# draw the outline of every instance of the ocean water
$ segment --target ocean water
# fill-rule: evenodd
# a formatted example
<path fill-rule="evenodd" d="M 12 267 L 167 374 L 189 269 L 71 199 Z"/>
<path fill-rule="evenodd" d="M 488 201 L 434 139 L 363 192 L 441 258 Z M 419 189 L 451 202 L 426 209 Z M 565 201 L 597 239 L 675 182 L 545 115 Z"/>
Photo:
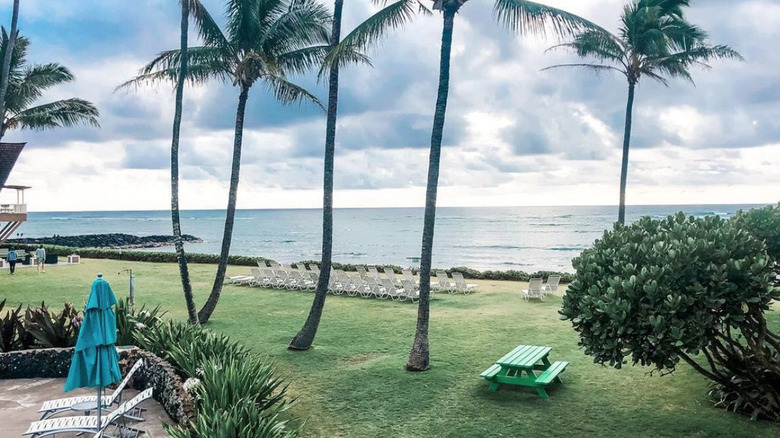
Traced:
<path fill-rule="evenodd" d="M 572 272 L 571 259 L 590 246 L 616 221 L 617 208 L 613 206 L 573 206 L 565 207 L 438 208 L 433 266 L 442 268 L 465 266 L 477 269 L 520 270 L 526 271 L 549 270 Z M 388 208 L 384 209 L 337 209 L 334 213 L 334 261 L 365 264 L 394 264 L 404 266 L 419 265 L 423 208 Z M 236 215 L 231 254 L 269 257 L 283 263 L 319 259 L 321 243 L 321 211 L 314 209 L 294 210 L 239 210 Z M 27 237 L 112 233 L 124 233 L 138 235 L 171 234 L 170 213 L 166 211 L 129 211 L 125 212 L 30 212 L 28 221 L 17 232 Z M 182 232 L 202 238 L 204 243 L 186 245 L 188 252 L 219 253 L 224 220 L 223 211 L 202 210 L 198 211 L 182 211 Z M 680 205 L 674 206 L 628 206 L 627 222 L 646 215 L 661 218 L 679 211 L 696 216 L 719 215 L 727 217 L 738 210 L 753 208 L 757 205 Z M 171 247 L 156 250 L 173 251 Z"/>

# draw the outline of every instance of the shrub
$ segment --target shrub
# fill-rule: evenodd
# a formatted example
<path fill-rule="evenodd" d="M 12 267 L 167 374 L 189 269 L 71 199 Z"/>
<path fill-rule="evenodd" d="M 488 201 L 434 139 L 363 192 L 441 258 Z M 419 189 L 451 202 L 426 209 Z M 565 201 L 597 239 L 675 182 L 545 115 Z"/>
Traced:
<path fill-rule="evenodd" d="M 6 314 L 0 321 L 0 352 L 6 352 L 21 349 L 21 341 L 18 334 L 19 329 L 22 325 L 21 320 L 19 316 L 22 308 L 21 304 L 15 311 L 9 310 Z M 0 301 L 0 315 L 5 305 L 6 301 L 7 300 Z"/>
<path fill-rule="evenodd" d="M 286 418 L 285 412 L 290 406 L 282 380 L 275 377 L 273 367 L 258 361 L 240 344 L 222 335 L 212 333 L 200 327 L 180 322 L 168 322 L 139 333 L 139 346 L 167 359 L 183 378 L 197 378 L 200 383 L 188 385 L 196 399 L 197 419 L 186 427 L 167 427 L 167 433 L 174 438 L 217 437 L 274 437 L 294 437 L 299 434 Z"/>
<path fill-rule="evenodd" d="M 249 353 L 240 343 L 230 340 L 227 336 L 210 332 L 199 327 L 180 322 L 171 322 L 160 324 L 150 330 L 146 330 L 138 335 L 139 346 L 160 356 L 171 363 L 181 372 L 183 377 L 199 377 L 199 370 L 203 369 L 205 363 L 216 358 L 246 358 Z"/>
<path fill-rule="evenodd" d="M 731 402 L 723 402 L 731 409 L 780 422 L 780 337 L 767 329 L 765 315 L 771 301 L 780 297 L 780 291 L 771 285 L 774 276 L 765 244 L 738 227 L 740 221 L 727 222 L 717 217 L 694 219 L 681 213 L 659 221 L 645 217 L 629 226 L 617 225 L 572 262 L 577 272 L 563 300 L 562 317 L 569 320 L 580 336 L 579 343 L 596 362 L 620 368 L 631 357 L 632 364 L 651 365 L 664 372 L 671 372 L 681 359 L 730 394 Z M 703 360 L 697 361 L 694 357 L 701 354 Z"/>
<path fill-rule="evenodd" d="M 35 340 L 37 344 L 45 348 L 62 347 L 71 347 L 75 346 L 83 317 L 79 313 L 74 307 L 72 303 L 65 303 L 64 309 L 58 314 L 51 312 L 43 301 L 40 307 L 28 307 L 25 313 L 25 318 L 24 325 L 26 330 Z"/>
<path fill-rule="evenodd" d="M 759 240 L 763 241 L 766 245 L 767 253 L 772 259 L 775 271 L 780 276 L 780 203 L 776 206 L 769 206 L 759 209 L 753 209 L 746 212 L 742 211 L 738 212 L 730 221 L 735 223 L 739 228 L 743 229 Z"/>
<path fill-rule="evenodd" d="M 167 312 L 162 312 L 159 305 L 149 311 L 144 304 L 138 310 L 129 304 L 129 298 L 120 298 L 115 307 L 115 313 L 117 324 L 117 345 L 137 345 L 138 332 L 155 326 L 159 323 L 160 319 Z"/>

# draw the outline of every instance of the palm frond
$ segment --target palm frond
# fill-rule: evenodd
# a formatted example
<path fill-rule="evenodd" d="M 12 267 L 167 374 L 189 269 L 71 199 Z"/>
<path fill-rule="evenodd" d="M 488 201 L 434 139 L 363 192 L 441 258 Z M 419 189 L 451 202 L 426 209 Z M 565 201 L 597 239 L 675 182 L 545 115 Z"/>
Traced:
<path fill-rule="evenodd" d="M 229 42 L 213 18 L 208 11 L 199 0 L 181 0 L 189 2 L 189 6 L 190 16 L 194 19 L 199 36 L 202 40 L 205 46 L 216 47 L 226 50 L 230 47 Z"/>
<path fill-rule="evenodd" d="M 603 72 L 612 71 L 616 71 L 624 75 L 627 74 L 622 70 L 613 66 L 605 65 L 601 64 L 579 63 L 572 63 L 570 64 L 560 64 L 547 67 L 541 69 L 540 71 L 545 71 L 560 68 L 585 68 L 599 74 Z"/>
<path fill-rule="evenodd" d="M 493 11 L 498 21 L 510 30 L 523 34 L 536 34 L 545 37 L 550 34 L 558 38 L 575 34 L 582 31 L 592 29 L 604 29 L 592 22 L 569 12 L 535 2 L 523 0 L 496 0 Z"/>
<path fill-rule="evenodd" d="M 188 56 L 187 81 L 192 84 L 204 83 L 212 77 L 226 82 L 231 79 L 231 70 L 225 64 L 223 56 L 225 52 L 222 48 L 201 46 L 188 48 Z M 180 66 L 181 59 L 179 49 L 163 51 L 150 62 L 140 69 L 139 75 L 117 86 L 115 90 L 132 87 L 136 88 L 142 85 L 149 85 L 167 81 L 175 84 Z"/>
<path fill-rule="evenodd" d="M 26 109 L 9 118 L 7 125 L 11 128 L 18 127 L 24 129 L 39 130 L 43 130 L 62 127 L 68 127 L 82 124 L 96 127 L 100 126 L 98 122 L 99 111 L 93 104 L 85 100 L 74 98 L 57 101 Z"/>
<path fill-rule="evenodd" d="M 340 43 L 328 54 L 327 63 L 332 64 L 339 56 L 341 51 L 346 50 L 364 52 L 376 46 L 380 40 L 388 31 L 398 29 L 409 23 L 414 17 L 417 2 L 413 0 L 398 0 L 385 6 L 367 19 L 361 23 L 342 39 Z"/>
<path fill-rule="evenodd" d="M 43 91 L 53 86 L 73 81 L 75 76 L 65 67 L 56 63 L 48 63 L 46 64 L 30 66 L 22 70 L 18 69 L 19 74 L 15 74 L 13 78 L 9 81 L 9 90 L 7 96 L 6 107 L 13 112 L 17 112 L 30 106 L 43 95 Z"/>
<path fill-rule="evenodd" d="M 276 75 L 269 75 L 264 77 L 263 83 L 273 94 L 277 101 L 283 104 L 301 103 L 306 100 L 314 103 L 324 111 L 325 107 L 321 101 L 314 95 L 302 87 L 291 82 L 282 76 Z"/>

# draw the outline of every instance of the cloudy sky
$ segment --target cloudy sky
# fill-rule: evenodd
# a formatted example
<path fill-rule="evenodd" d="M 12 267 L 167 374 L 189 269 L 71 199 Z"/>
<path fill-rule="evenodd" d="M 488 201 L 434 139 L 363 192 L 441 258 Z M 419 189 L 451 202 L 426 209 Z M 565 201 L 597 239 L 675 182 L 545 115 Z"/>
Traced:
<path fill-rule="evenodd" d="M 456 18 L 449 109 L 445 130 L 439 206 L 563 205 L 611 205 L 617 203 L 622 133 L 627 87 L 623 77 L 570 70 L 539 72 L 545 66 L 576 60 L 567 53 L 544 53 L 556 41 L 514 36 L 494 23 L 491 0 L 470 0 Z M 98 0 L 66 1 L 24 0 L 19 27 L 31 41 L 29 59 L 34 62 L 59 62 L 73 70 L 78 81 L 49 91 L 41 101 L 77 96 L 94 102 L 101 112 L 101 129 L 83 127 L 46 132 L 12 131 L 3 140 L 29 142 L 8 182 L 35 186 L 26 199 L 32 211 L 166 209 L 169 205 L 169 153 L 174 94 L 169 86 L 114 92 L 116 86 L 131 77 L 159 51 L 178 47 L 179 9 L 176 0 Z M 645 80 L 638 88 L 629 176 L 628 204 L 774 203 L 780 200 L 780 60 L 776 48 L 780 35 L 780 4 L 775 0 L 693 0 L 688 19 L 708 30 L 713 43 L 730 45 L 744 55 L 746 62 L 715 62 L 712 70 L 693 71 L 696 86 L 673 80 L 668 88 Z M 389 35 L 372 55 L 374 68 L 359 66 L 343 71 L 336 162 L 336 207 L 424 205 L 428 146 L 435 100 L 441 18 L 420 16 L 411 25 Z M 258 87 L 249 95 L 238 208 L 317 207 L 320 203 L 325 115 L 312 105 L 281 107 Z M 226 203 L 237 89 L 215 82 L 185 91 L 185 118 L 182 130 L 182 208 L 224 208 Z M 546 3 L 581 15 L 615 31 L 624 0 L 550 0 Z M 374 8 L 369 0 L 346 0 L 345 32 L 371 13 Z M 308 76 L 295 79 L 325 99 L 325 86 Z M 0 1 L 0 17 L 7 28 L 10 24 L 10 0 Z M 214 16 L 222 16 L 223 0 L 203 0 Z"/>

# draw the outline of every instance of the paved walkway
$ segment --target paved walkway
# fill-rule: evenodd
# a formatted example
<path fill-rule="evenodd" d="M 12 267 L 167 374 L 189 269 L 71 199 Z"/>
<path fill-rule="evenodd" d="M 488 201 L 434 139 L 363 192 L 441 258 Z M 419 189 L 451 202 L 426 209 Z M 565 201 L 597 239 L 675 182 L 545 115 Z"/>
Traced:
<path fill-rule="evenodd" d="M 8 380 L 0 379 L 0 433 L 0 438 L 21 437 L 22 433 L 29 427 L 30 423 L 39 419 L 40 415 L 37 411 L 45 400 L 88 394 L 93 394 L 91 390 L 78 389 L 65 394 L 63 390 L 65 379 L 14 379 Z M 163 423 L 172 424 L 171 420 L 158 403 L 153 400 L 148 400 L 141 405 L 149 410 L 144 413 L 145 422 L 139 423 L 139 427 L 145 430 L 149 433 L 141 436 L 158 438 L 167 436 L 162 426 Z M 126 389 L 122 399 L 127 400 L 139 392 L 131 389 Z M 73 434 L 57 434 L 57 438 L 76 436 Z M 64 413 L 57 417 L 63 417 L 68 415 Z"/>

